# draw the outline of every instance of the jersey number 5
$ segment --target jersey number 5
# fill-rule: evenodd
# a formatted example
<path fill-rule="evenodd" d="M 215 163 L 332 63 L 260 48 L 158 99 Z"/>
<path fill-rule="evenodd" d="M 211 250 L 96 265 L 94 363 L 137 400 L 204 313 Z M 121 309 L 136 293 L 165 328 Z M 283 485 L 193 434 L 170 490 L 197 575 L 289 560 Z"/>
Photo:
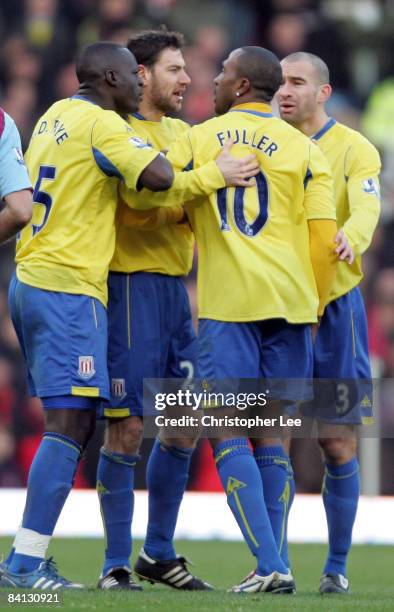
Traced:
<path fill-rule="evenodd" d="M 32 223 L 32 228 L 33 236 L 37 234 L 44 226 L 48 219 L 49 214 L 52 206 L 52 198 L 47 192 L 40 190 L 42 179 L 55 180 L 56 168 L 52 166 L 48 166 L 42 165 L 39 170 L 39 175 L 33 191 L 33 203 L 41 205 L 45 207 L 45 211 L 43 220 L 41 224 L 39 225 Z"/>
<path fill-rule="evenodd" d="M 252 188 L 236 187 L 234 194 L 234 219 L 237 227 L 245 236 L 253 237 L 257 235 L 263 228 L 268 218 L 268 183 L 266 178 L 262 172 L 255 176 L 259 207 L 259 211 L 255 220 L 251 224 L 246 220 L 245 213 L 245 202 L 244 204 L 245 189 L 254 189 Z M 221 231 L 232 231 L 228 221 L 228 188 L 222 188 L 217 191 L 217 203 L 219 211 L 221 223 L 220 227 Z"/>

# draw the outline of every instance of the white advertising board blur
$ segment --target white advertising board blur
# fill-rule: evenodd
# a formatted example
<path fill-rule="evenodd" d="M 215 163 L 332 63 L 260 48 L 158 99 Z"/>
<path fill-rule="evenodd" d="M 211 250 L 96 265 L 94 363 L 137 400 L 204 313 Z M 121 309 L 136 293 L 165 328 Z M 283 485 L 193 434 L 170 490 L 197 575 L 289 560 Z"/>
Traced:
<path fill-rule="evenodd" d="M 208 539 L 241 540 L 241 535 L 222 493 L 186 493 L 182 504 L 175 538 L 196 539 Z M 363 496 L 360 500 L 357 518 L 353 533 L 353 543 L 394 544 L 394 497 L 369 497 Z M 65 537 L 103 537 L 103 532 L 97 495 L 94 490 L 76 490 L 71 492 L 58 523 L 55 535 Z M 297 495 L 292 508 L 289 523 L 289 541 L 294 542 L 326 542 L 327 532 L 323 505 L 320 495 Z M 13 535 L 21 520 L 26 492 L 22 489 L 0 489 L 0 536 Z M 135 494 L 135 505 L 133 525 L 133 537 L 144 538 L 147 519 L 147 492 L 138 490 Z"/>

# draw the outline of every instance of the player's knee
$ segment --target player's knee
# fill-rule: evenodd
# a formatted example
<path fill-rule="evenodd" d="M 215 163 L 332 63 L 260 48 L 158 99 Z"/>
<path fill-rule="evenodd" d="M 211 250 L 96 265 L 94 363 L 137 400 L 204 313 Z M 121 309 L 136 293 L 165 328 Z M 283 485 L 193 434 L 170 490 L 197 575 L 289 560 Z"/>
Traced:
<path fill-rule="evenodd" d="M 173 438 L 174 437 L 169 437 L 164 433 L 160 431 L 159 437 L 162 442 L 166 445 L 170 447 L 174 447 L 178 449 L 186 450 L 190 449 L 194 449 L 196 448 L 199 437 L 198 435 L 194 436 L 190 435 L 186 435 L 181 437 Z"/>
<path fill-rule="evenodd" d="M 320 447 L 324 455 L 325 460 L 329 463 L 338 464 L 342 464 L 348 462 L 355 456 L 357 449 L 357 441 L 355 437 L 349 436 L 350 437 L 338 438 L 319 438 L 318 441 Z"/>
<path fill-rule="evenodd" d="M 57 409 L 55 410 L 45 410 L 45 429 L 48 431 L 61 434 L 70 438 L 76 442 L 84 449 L 94 432 L 96 420 L 96 413 L 92 410 L 85 410 Z"/>
<path fill-rule="evenodd" d="M 106 429 L 104 449 L 115 452 L 132 455 L 138 454 L 142 439 L 143 429 L 143 423 L 141 418 L 132 416 L 122 419 L 116 419 L 108 421 Z"/>

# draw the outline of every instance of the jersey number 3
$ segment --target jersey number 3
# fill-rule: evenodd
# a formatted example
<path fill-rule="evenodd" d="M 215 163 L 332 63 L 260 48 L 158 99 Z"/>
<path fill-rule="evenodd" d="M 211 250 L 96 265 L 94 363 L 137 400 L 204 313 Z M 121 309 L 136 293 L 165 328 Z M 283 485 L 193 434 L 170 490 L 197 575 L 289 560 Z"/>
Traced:
<path fill-rule="evenodd" d="M 245 193 L 245 189 L 249 189 L 253 190 L 253 187 L 248 188 L 242 187 L 236 187 L 234 194 L 234 219 L 237 227 L 245 236 L 254 237 L 263 229 L 268 217 L 268 185 L 267 180 L 263 173 L 259 172 L 255 177 L 259 208 L 257 216 L 253 222 L 247 222 L 245 215 L 245 205 L 244 201 Z M 228 221 L 228 188 L 222 188 L 217 191 L 217 203 L 219 211 L 221 223 L 220 227 L 221 231 L 232 231 Z"/>
<path fill-rule="evenodd" d="M 46 192 L 40 189 L 42 181 L 45 179 L 48 180 L 54 180 L 56 173 L 56 168 L 52 166 L 48 166 L 42 165 L 39 170 L 39 175 L 33 191 L 33 203 L 41 205 L 45 207 L 45 211 L 43 219 L 41 224 L 37 225 L 37 224 L 32 223 L 32 228 L 33 236 L 37 234 L 44 226 L 48 219 L 49 214 L 52 206 L 52 197 Z"/>

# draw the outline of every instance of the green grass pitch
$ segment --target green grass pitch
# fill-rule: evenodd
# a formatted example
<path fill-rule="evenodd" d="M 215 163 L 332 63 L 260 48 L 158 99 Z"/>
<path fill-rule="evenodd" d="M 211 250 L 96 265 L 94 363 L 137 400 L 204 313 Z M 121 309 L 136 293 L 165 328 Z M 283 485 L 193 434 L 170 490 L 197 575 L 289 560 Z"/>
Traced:
<path fill-rule="evenodd" d="M 110 592 L 105 593 L 94 590 L 100 569 L 103 541 L 88 539 L 54 539 L 51 545 L 49 553 L 54 555 L 60 570 L 66 577 L 82 582 L 91 587 L 90 591 L 62 593 L 62 605 L 34 606 L 47 609 L 72 610 L 76 612 L 88 610 L 113 610 L 117 612 L 125 610 L 179 612 L 205 611 L 214 612 L 248 612 L 252 610 L 270 610 L 323 611 L 341 610 L 346 612 L 370 610 L 394 610 L 394 547 L 384 546 L 354 546 L 351 553 L 349 567 L 349 576 L 352 594 L 348 596 L 319 596 L 317 588 L 326 549 L 320 545 L 293 545 L 290 550 L 297 586 L 297 594 L 293 596 L 249 595 L 235 595 L 226 593 L 226 589 L 240 580 L 253 568 L 253 561 L 245 545 L 241 543 L 216 541 L 177 541 L 177 551 L 185 555 L 196 564 L 191 568 L 196 574 L 212 583 L 216 588 L 215 592 L 195 593 L 179 592 L 161 585 L 150 585 L 144 581 L 144 593 Z M 33 606 L 27 604 L 7 604 L 7 591 L 1 590 L 0 595 L 0 610 L 25 609 Z M 11 543 L 11 538 L 1 538 L 0 551 L 6 553 Z M 142 543 L 136 542 L 134 548 L 135 555 Z"/>

